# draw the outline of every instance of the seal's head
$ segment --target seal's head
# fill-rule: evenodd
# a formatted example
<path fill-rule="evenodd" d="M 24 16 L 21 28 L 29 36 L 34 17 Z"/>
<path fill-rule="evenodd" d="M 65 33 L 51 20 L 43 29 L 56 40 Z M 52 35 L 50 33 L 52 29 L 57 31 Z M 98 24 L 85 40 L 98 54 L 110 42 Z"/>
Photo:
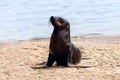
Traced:
<path fill-rule="evenodd" d="M 60 17 L 55 16 L 51 16 L 50 19 L 51 24 L 53 25 L 55 29 L 61 30 L 62 29 L 69 28 L 70 26 L 69 22 L 65 19 Z"/>

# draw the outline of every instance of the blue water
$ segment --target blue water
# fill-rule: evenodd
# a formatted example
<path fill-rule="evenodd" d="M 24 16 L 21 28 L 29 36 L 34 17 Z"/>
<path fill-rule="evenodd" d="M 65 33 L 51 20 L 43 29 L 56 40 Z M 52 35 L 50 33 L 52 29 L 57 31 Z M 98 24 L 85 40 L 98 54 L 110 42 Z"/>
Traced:
<path fill-rule="evenodd" d="M 50 0 L 52 1 L 48 0 L 0 0 L 0 41 L 17 40 L 22 40 L 34 38 L 45 38 L 50 37 L 50 36 L 52 32 L 53 28 L 49 23 L 49 18 L 51 15 L 56 16 L 60 16 L 66 18 L 71 24 L 71 35 L 73 36 L 77 36 L 91 34 L 113 35 L 120 35 L 120 0 Z"/>

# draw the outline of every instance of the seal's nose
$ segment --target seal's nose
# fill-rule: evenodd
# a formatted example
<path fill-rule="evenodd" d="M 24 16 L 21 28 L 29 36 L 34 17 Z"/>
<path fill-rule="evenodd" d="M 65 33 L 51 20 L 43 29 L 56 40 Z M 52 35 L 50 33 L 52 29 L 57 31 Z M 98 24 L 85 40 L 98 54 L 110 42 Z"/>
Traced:
<path fill-rule="evenodd" d="M 53 21 L 54 21 L 54 16 L 51 16 L 50 20 Z"/>

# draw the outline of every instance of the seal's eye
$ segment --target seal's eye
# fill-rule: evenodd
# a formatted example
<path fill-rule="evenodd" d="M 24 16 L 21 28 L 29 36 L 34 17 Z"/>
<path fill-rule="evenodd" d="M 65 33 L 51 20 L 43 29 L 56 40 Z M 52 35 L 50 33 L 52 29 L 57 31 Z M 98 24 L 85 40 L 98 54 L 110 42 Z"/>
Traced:
<path fill-rule="evenodd" d="M 62 25 L 64 23 L 63 19 L 59 18 L 59 21 Z"/>

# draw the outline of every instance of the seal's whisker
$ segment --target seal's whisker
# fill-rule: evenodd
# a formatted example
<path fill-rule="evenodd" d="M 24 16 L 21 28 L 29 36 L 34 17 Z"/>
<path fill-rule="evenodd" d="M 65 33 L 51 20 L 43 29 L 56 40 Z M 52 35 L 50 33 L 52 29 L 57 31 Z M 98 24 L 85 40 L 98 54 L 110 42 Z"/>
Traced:
<path fill-rule="evenodd" d="M 49 18 L 48 24 L 49 28 L 51 26 L 51 22 Z"/>

